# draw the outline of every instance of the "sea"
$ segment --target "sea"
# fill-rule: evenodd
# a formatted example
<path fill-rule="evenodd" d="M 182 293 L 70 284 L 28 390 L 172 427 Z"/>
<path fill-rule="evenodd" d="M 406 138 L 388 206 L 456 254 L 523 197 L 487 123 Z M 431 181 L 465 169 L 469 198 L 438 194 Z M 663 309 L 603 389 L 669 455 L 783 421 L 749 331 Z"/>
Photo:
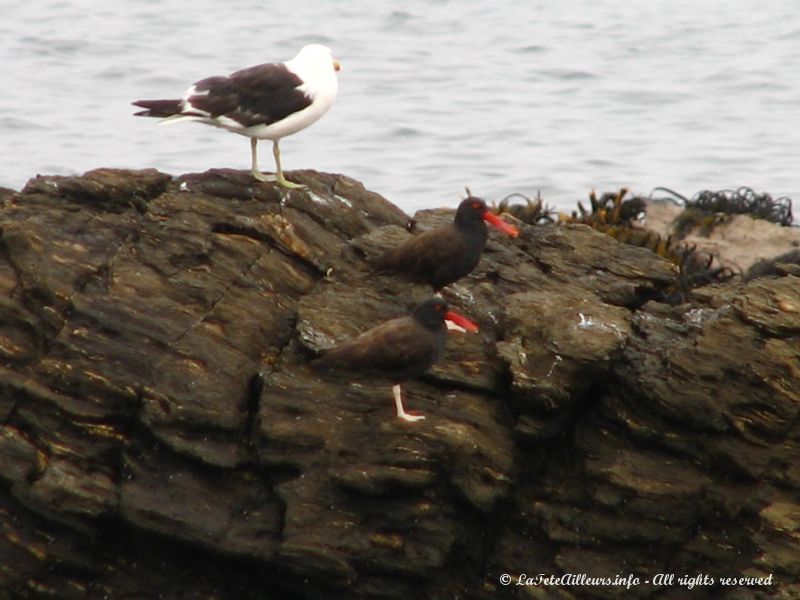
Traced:
<path fill-rule="evenodd" d="M 219 167 L 249 169 L 250 158 L 247 138 L 196 123 L 160 127 L 155 120 L 132 117 L 134 99 L 179 97 L 193 81 L 260 63 L 288 60 L 307 42 L 330 45 L 342 65 L 337 103 L 318 123 L 281 142 L 284 169 L 310 168 L 352 176 L 410 213 L 422 208 L 457 205 L 466 190 L 495 203 L 512 194 L 543 199 L 548 205 L 567 212 L 594 189 L 601 193 L 625 187 L 642 196 L 664 186 L 688 197 L 699 191 L 746 187 L 777 197 L 800 198 L 800 21 L 796 0 L 525 0 L 407 0 L 400 2 L 313 0 L 192 0 L 38 0 L 31 2 L 0 0 L 0 62 L 3 82 L 0 103 L 0 186 L 19 189 L 36 174 L 76 175 L 97 167 L 154 168 L 176 175 Z M 270 142 L 261 142 L 261 167 L 273 169 Z"/>

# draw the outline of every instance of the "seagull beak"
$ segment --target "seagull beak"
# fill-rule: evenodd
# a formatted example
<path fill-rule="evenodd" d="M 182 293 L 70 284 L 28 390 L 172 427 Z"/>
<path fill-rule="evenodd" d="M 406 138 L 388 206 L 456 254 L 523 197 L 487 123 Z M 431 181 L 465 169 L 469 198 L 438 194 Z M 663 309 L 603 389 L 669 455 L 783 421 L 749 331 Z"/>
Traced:
<path fill-rule="evenodd" d="M 338 60 L 334 59 L 333 62 L 333 66 L 335 71 L 337 71 L 337 72 L 341 70 L 341 64 Z"/>
<path fill-rule="evenodd" d="M 517 237 L 519 234 L 519 230 L 515 227 L 507 223 L 503 220 L 493 213 L 488 211 L 483 214 L 482 218 L 503 232 L 512 237 Z"/>
<path fill-rule="evenodd" d="M 478 326 L 473 322 L 465 317 L 461 315 L 452 311 L 446 312 L 444 317 L 446 321 L 449 321 L 462 328 L 468 331 L 475 332 L 479 330 Z"/>

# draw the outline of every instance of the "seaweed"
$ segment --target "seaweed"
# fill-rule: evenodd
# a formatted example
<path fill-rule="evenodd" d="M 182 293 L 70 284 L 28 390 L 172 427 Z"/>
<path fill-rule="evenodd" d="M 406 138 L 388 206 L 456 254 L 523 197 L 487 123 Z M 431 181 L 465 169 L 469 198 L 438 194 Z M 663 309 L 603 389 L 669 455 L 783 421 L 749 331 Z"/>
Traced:
<path fill-rule="evenodd" d="M 589 209 L 580 200 L 571 215 L 558 214 L 543 202 L 540 194 L 533 200 L 522 194 L 517 193 L 507 196 L 491 209 L 495 214 L 507 213 L 528 224 L 544 225 L 561 224 L 585 224 L 626 244 L 649 249 L 678 266 L 678 273 L 674 282 L 655 299 L 672 305 L 688 301 L 692 290 L 707 285 L 727 282 L 738 274 L 731 267 L 719 266 L 718 256 L 710 252 L 698 250 L 696 246 L 682 241 L 688 233 L 699 226 L 701 234 L 706 235 L 715 227 L 738 214 L 746 214 L 786 226 L 792 225 L 792 200 L 784 196 L 775 200 L 768 194 L 758 194 L 748 187 L 741 187 L 735 190 L 701 191 L 689 199 L 667 188 L 657 186 L 648 197 L 628 196 L 628 189 L 623 187 L 616 192 L 608 192 L 598 195 L 594 189 L 589 194 Z M 675 235 L 663 236 L 636 223 L 646 214 L 647 204 L 657 190 L 667 192 L 671 197 L 663 198 L 685 207 L 674 226 Z M 800 253 L 796 250 L 759 267 L 754 266 L 744 279 L 788 273 L 800 273 Z M 514 204 L 510 201 L 519 197 L 525 202 Z"/>
<path fill-rule="evenodd" d="M 493 202 L 491 211 L 497 214 L 509 214 L 524 223 L 532 225 L 539 225 L 554 224 L 557 220 L 555 210 L 544 203 L 538 191 L 535 201 L 521 193 L 513 193 L 505 197 L 496 206 Z M 521 204 L 511 204 L 512 198 L 519 198 L 525 201 Z"/>
<path fill-rule="evenodd" d="M 646 213 L 647 199 L 635 195 L 625 200 L 628 191 L 625 187 L 616 192 L 603 194 L 598 198 L 594 190 L 589 194 L 590 210 L 586 209 L 582 203 L 578 202 L 578 210 L 569 217 L 562 216 L 561 222 L 586 224 L 614 238 L 621 243 L 647 248 L 677 265 L 679 271 L 674 283 L 663 291 L 657 299 L 670 304 L 677 304 L 686 302 L 692 289 L 713 283 L 722 283 L 734 277 L 736 273 L 728 267 L 718 267 L 714 264 L 717 257 L 710 253 L 697 250 L 696 246 L 685 243 L 675 236 L 663 236 L 654 231 L 637 226 L 636 222 Z"/>
<path fill-rule="evenodd" d="M 735 190 L 726 190 L 714 191 L 704 190 L 696 193 L 690 200 L 668 188 L 659 187 L 654 190 L 664 191 L 681 200 L 685 208 L 674 224 L 677 237 L 681 240 L 692 231 L 699 227 L 701 235 L 707 236 L 716 226 L 725 222 L 735 215 L 746 214 L 754 218 L 766 220 L 786 227 L 793 224 L 792 201 L 789 197 L 772 198 L 768 193 L 759 194 L 749 187 L 741 187 Z"/>
<path fill-rule="evenodd" d="M 716 283 L 724 283 L 733 278 L 737 273 L 729 267 L 715 267 L 714 264 L 718 257 L 712 253 L 698 250 L 695 245 L 686 244 L 678 241 L 672 250 L 673 255 L 678 258 L 672 260 L 679 266 L 679 273 L 674 283 L 666 289 L 660 299 L 666 303 L 676 305 L 688 301 L 691 291 L 696 288 Z"/>
<path fill-rule="evenodd" d="M 573 211 L 570 217 L 562 217 L 562 222 L 587 224 L 597 229 L 601 229 L 605 226 L 622 226 L 627 227 L 632 225 L 633 221 L 638 220 L 646 211 L 646 199 L 636 196 L 623 200 L 628 192 L 627 188 L 621 188 L 617 193 L 606 192 L 598 198 L 594 189 L 589 193 L 590 205 L 590 210 L 586 210 L 582 203 L 578 201 L 578 211 Z"/>

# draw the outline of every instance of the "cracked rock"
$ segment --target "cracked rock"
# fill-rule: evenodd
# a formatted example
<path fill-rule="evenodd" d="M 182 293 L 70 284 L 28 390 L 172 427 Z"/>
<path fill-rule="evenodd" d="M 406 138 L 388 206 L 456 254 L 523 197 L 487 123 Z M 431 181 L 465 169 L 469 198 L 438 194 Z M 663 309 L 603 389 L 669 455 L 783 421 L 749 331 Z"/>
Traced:
<path fill-rule="evenodd" d="M 626 246 L 585 226 L 523 226 L 516 240 L 492 233 L 477 269 L 442 292 L 452 307 L 480 324 L 478 334 L 449 333 L 445 357 L 426 374 L 403 385 L 406 405 L 428 416 L 413 425 L 395 418 L 390 382 L 337 372 L 316 373 L 307 364 L 319 351 L 406 311 L 431 294 L 429 288 L 370 271 L 368 257 L 452 217 L 452 210 L 420 210 L 410 231 L 403 211 L 348 177 L 305 170 L 291 175 L 308 188 L 288 191 L 225 168 L 174 178 L 159 172 L 98 169 L 79 177 L 37 176 L 20 192 L 0 189 L 0 598 L 80 598 L 357 599 L 684 597 L 682 587 L 502 586 L 500 575 L 583 573 L 596 576 L 704 573 L 712 577 L 773 574 L 772 587 L 695 588 L 693 598 L 760 598 L 796 595 L 800 569 L 797 554 L 800 477 L 800 285 L 790 268 L 747 282 L 699 288 L 682 307 L 651 302 L 676 276 L 674 266 L 647 250 Z"/>

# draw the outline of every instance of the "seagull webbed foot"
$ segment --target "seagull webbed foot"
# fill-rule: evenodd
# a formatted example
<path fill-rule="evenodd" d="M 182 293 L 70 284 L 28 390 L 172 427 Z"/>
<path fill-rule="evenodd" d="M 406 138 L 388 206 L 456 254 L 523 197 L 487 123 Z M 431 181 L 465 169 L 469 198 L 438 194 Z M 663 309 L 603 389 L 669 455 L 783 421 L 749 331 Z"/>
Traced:
<path fill-rule="evenodd" d="M 287 180 L 282 174 L 276 175 L 268 175 L 258 171 L 251 171 L 252 176 L 257 180 L 261 182 L 269 182 L 278 184 L 286 189 L 305 189 L 307 186 Z"/>
<path fill-rule="evenodd" d="M 252 170 L 251 173 L 253 177 L 257 180 L 261 182 L 275 182 L 277 177 L 267 175 L 257 170 Z"/>
<path fill-rule="evenodd" d="M 287 180 L 280 172 L 275 178 L 275 180 L 278 184 L 287 189 L 305 189 L 307 186 L 293 182 Z"/>

